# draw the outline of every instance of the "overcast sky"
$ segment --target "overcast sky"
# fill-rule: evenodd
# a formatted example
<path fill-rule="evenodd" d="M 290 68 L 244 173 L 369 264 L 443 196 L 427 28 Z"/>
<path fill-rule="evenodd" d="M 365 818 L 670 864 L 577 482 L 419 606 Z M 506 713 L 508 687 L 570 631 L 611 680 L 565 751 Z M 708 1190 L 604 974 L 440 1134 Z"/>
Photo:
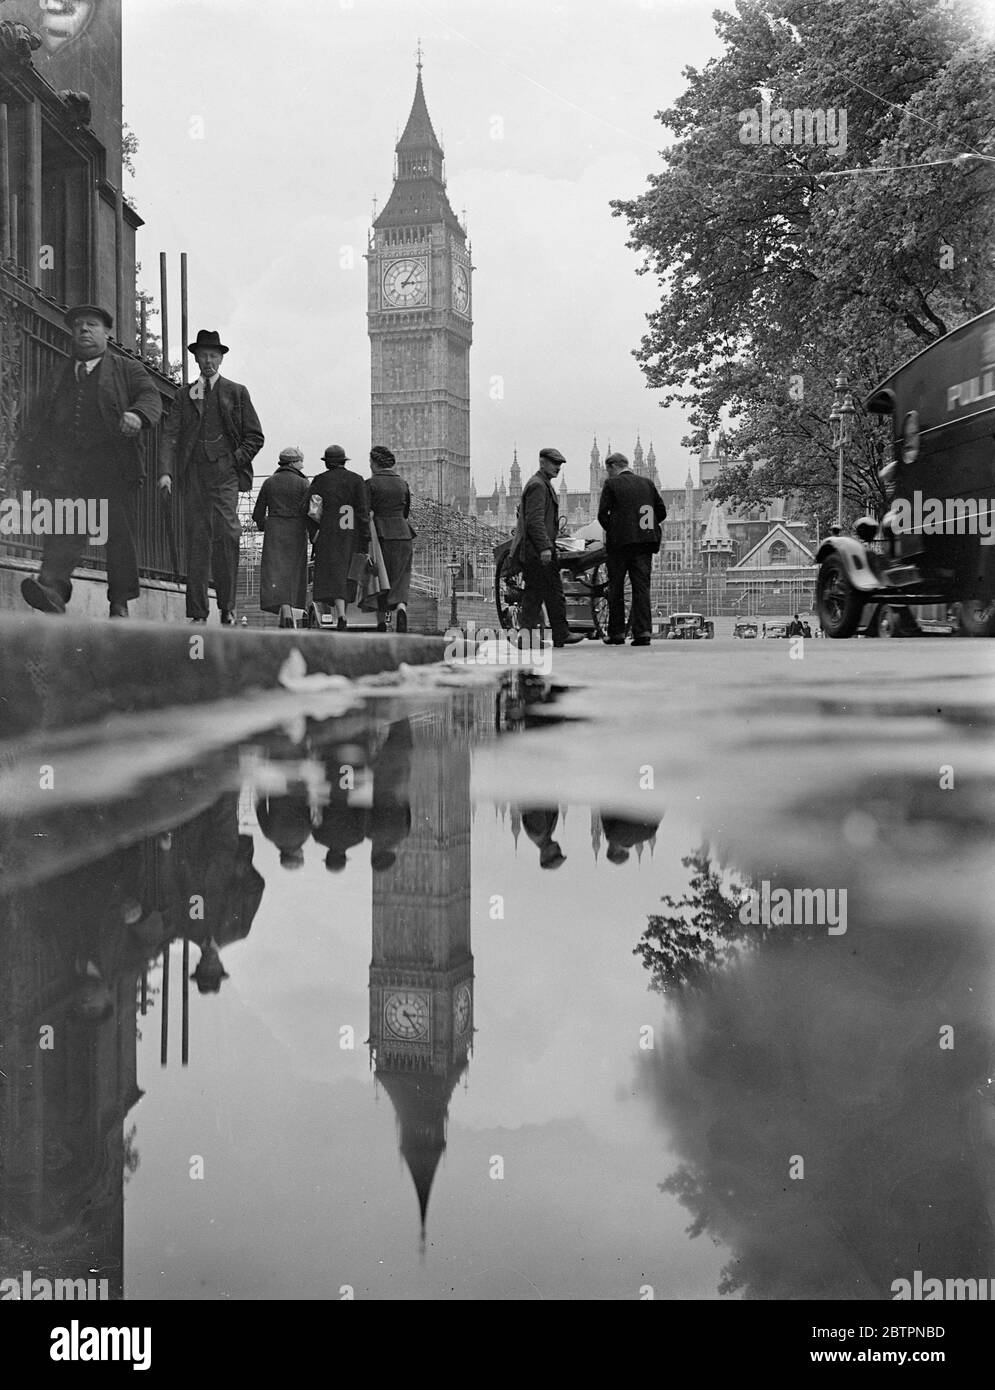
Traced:
<path fill-rule="evenodd" d="M 282 445 L 300 443 L 311 474 L 326 443 L 340 442 L 363 469 L 370 444 L 370 359 L 366 320 L 366 246 L 374 196 L 382 207 L 391 189 L 394 145 L 410 109 L 415 83 L 415 48 L 422 39 L 426 103 L 446 150 L 449 201 L 467 216 L 475 269 L 471 366 L 471 457 L 476 487 L 483 493 L 510 464 L 515 441 L 527 476 L 539 448 L 551 443 L 565 452 L 567 487 L 586 490 L 592 435 L 630 453 L 637 431 L 654 444 L 664 486 L 682 485 L 691 457 L 679 444 L 686 427 L 678 410 L 663 411 L 632 357 L 656 298 L 655 280 L 636 276 L 637 256 L 626 248 L 626 223 L 609 215 L 609 199 L 637 194 L 657 167 L 665 132 L 654 116 L 683 90 L 682 66 L 701 66 L 718 50 L 709 0 L 283 0 L 124 0 L 124 111 L 140 142 L 136 178 L 125 183 L 147 225 L 139 232 L 140 282 L 158 296 L 158 252 L 169 252 L 171 273 L 170 348 L 175 359 L 180 341 L 178 253 L 189 252 L 190 329 L 218 327 L 231 350 L 224 371 L 249 386 L 267 438 L 256 473 L 271 472 Z M 503 378 L 503 399 L 495 399 L 494 378 Z"/>

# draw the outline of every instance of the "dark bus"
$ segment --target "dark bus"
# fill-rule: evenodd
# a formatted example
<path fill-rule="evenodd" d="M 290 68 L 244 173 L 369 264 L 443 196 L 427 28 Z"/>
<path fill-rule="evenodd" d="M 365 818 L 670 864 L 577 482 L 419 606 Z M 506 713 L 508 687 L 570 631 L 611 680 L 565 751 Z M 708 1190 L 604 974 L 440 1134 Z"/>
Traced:
<path fill-rule="evenodd" d="M 995 489 L 995 307 L 944 336 L 897 369 L 870 394 L 865 407 L 872 413 L 891 416 L 893 457 L 879 470 L 890 508 L 880 522 L 866 516 L 855 524 L 856 538 L 837 535 L 827 538 L 819 548 L 816 604 L 823 632 L 829 637 L 910 635 L 918 631 L 913 611 L 920 605 L 954 604 L 961 632 L 973 636 L 995 635 L 995 536 L 992 532 Z"/>

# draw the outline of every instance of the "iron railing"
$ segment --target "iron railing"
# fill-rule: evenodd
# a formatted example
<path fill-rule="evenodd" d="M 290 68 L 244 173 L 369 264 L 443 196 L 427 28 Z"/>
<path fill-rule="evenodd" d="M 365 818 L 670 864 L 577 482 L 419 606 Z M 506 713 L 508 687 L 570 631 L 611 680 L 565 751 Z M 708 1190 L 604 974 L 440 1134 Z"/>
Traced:
<path fill-rule="evenodd" d="M 63 320 L 63 309 L 24 281 L 9 265 L 0 266 L 0 497 L 19 497 L 23 486 L 17 475 L 16 444 L 26 419 L 50 374 L 69 356 L 71 339 Z M 161 424 L 142 434 L 145 453 L 146 479 L 139 496 L 138 545 L 140 575 L 146 578 L 182 581 L 186 572 L 182 499 L 174 492 L 171 501 L 161 499 L 156 485 Z M 43 538 L 29 533 L 0 534 L 0 555 L 24 558 L 40 558 Z M 160 391 L 165 415 L 178 389 L 173 381 L 143 362 Z M 103 547 L 88 546 L 79 564 L 105 570 L 106 558 Z M 173 561 L 169 536 L 170 523 L 174 531 L 177 565 Z M 111 352 L 141 360 L 112 342 Z"/>

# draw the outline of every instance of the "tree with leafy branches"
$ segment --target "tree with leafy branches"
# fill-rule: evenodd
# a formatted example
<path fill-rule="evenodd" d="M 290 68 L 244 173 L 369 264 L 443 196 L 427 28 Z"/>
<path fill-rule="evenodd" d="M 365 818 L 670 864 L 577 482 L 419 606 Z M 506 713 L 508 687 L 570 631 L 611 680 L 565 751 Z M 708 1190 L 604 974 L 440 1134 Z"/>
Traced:
<path fill-rule="evenodd" d="M 662 169 L 639 197 L 612 202 L 613 212 L 629 222 L 629 246 L 643 256 L 637 273 L 658 276 L 662 299 L 635 354 L 650 386 L 686 407 L 693 431 L 683 443 L 697 449 L 724 425 L 732 458 L 712 494 L 739 505 L 764 505 L 777 495 L 795 494 L 812 516 L 829 521 L 835 512 L 837 456 L 830 424 L 834 381 L 842 373 L 857 405 L 857 428 L 845 461 L 845 510 L 852 514 L 884 496 L 877 476 L 888 431 L 861 404 L 870 390 L 896 366 L 994 302 L 995 286 L 991 209 L 995 195 L 995 55 L 975 0 L 737 0 L 735 12 L 714 14 L 725 51 L 702 69 L 686 68 L 687 89 L 658 119 L 674 134 Z M 749 143 L 748 114 L 766 99 L 774 109 L 846 113 L 846 146 L 785 143 Z"/>

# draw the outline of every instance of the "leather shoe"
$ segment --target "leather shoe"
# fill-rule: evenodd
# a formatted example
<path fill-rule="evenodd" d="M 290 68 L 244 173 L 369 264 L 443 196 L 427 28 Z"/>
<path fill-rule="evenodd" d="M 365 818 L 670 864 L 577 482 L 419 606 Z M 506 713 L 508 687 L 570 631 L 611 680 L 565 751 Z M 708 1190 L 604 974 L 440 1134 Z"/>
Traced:
<path fill-rule="evenodd" d="M 109 618 L 129 618 L 128 604 L 125 602 L 123 603 L 111 603 L 109 606 Z"/>
<path fill-rule="evenodd" d="M 338 617 L 336 627 L 337 631 L 347 631 L 347 619 L 344 617 Z"/>
<path fill-rule="evenodd" d="M 399 633 L 407 633 L 408 629 L 407 618 L 407 614 L 405 609 L 400 608 L 396 611 L 395 624 L 395 631 Z"/>
<path fill-rule="evenodd" d="M 54 589 L 33 577 L 27 577 L 22 581 L 21 590 L 22 595 L 27 603 L 34 608 L 44 613 L 62 614 L 66 613 L 66 604 L 61 595 Z"/>
<path fill-rule="evenodd" d="M 235 625 L 236 620 L 234 610 L 221 610 L 220 621 L 222 625 Z"/>
<path fill-rule="evenodd" d="M 561 648 L 565 646 L 578 644 L 585 640 L 583 634 L 571 634 L 560 641 L 554 641 L 553 646 L 557 648 Z"/>
<path fill-rule="evenodd" d="M 624 645 L 625 641 L 624 636 L 608 636 L 603 638 L 604 643 L 607 645 Z"/>
<path fill-rule="evenodd" d="M 651 643 L 651 638 L 648 636 L 641 636 L 633 639 L 631 644 L 634 646 L 649 646 Z"/>
<path fill-rule="evenodd" d="M 202 617 L 191 617 L 188 621 L 192 624 L 206 624 L 207 619 Z"/>

